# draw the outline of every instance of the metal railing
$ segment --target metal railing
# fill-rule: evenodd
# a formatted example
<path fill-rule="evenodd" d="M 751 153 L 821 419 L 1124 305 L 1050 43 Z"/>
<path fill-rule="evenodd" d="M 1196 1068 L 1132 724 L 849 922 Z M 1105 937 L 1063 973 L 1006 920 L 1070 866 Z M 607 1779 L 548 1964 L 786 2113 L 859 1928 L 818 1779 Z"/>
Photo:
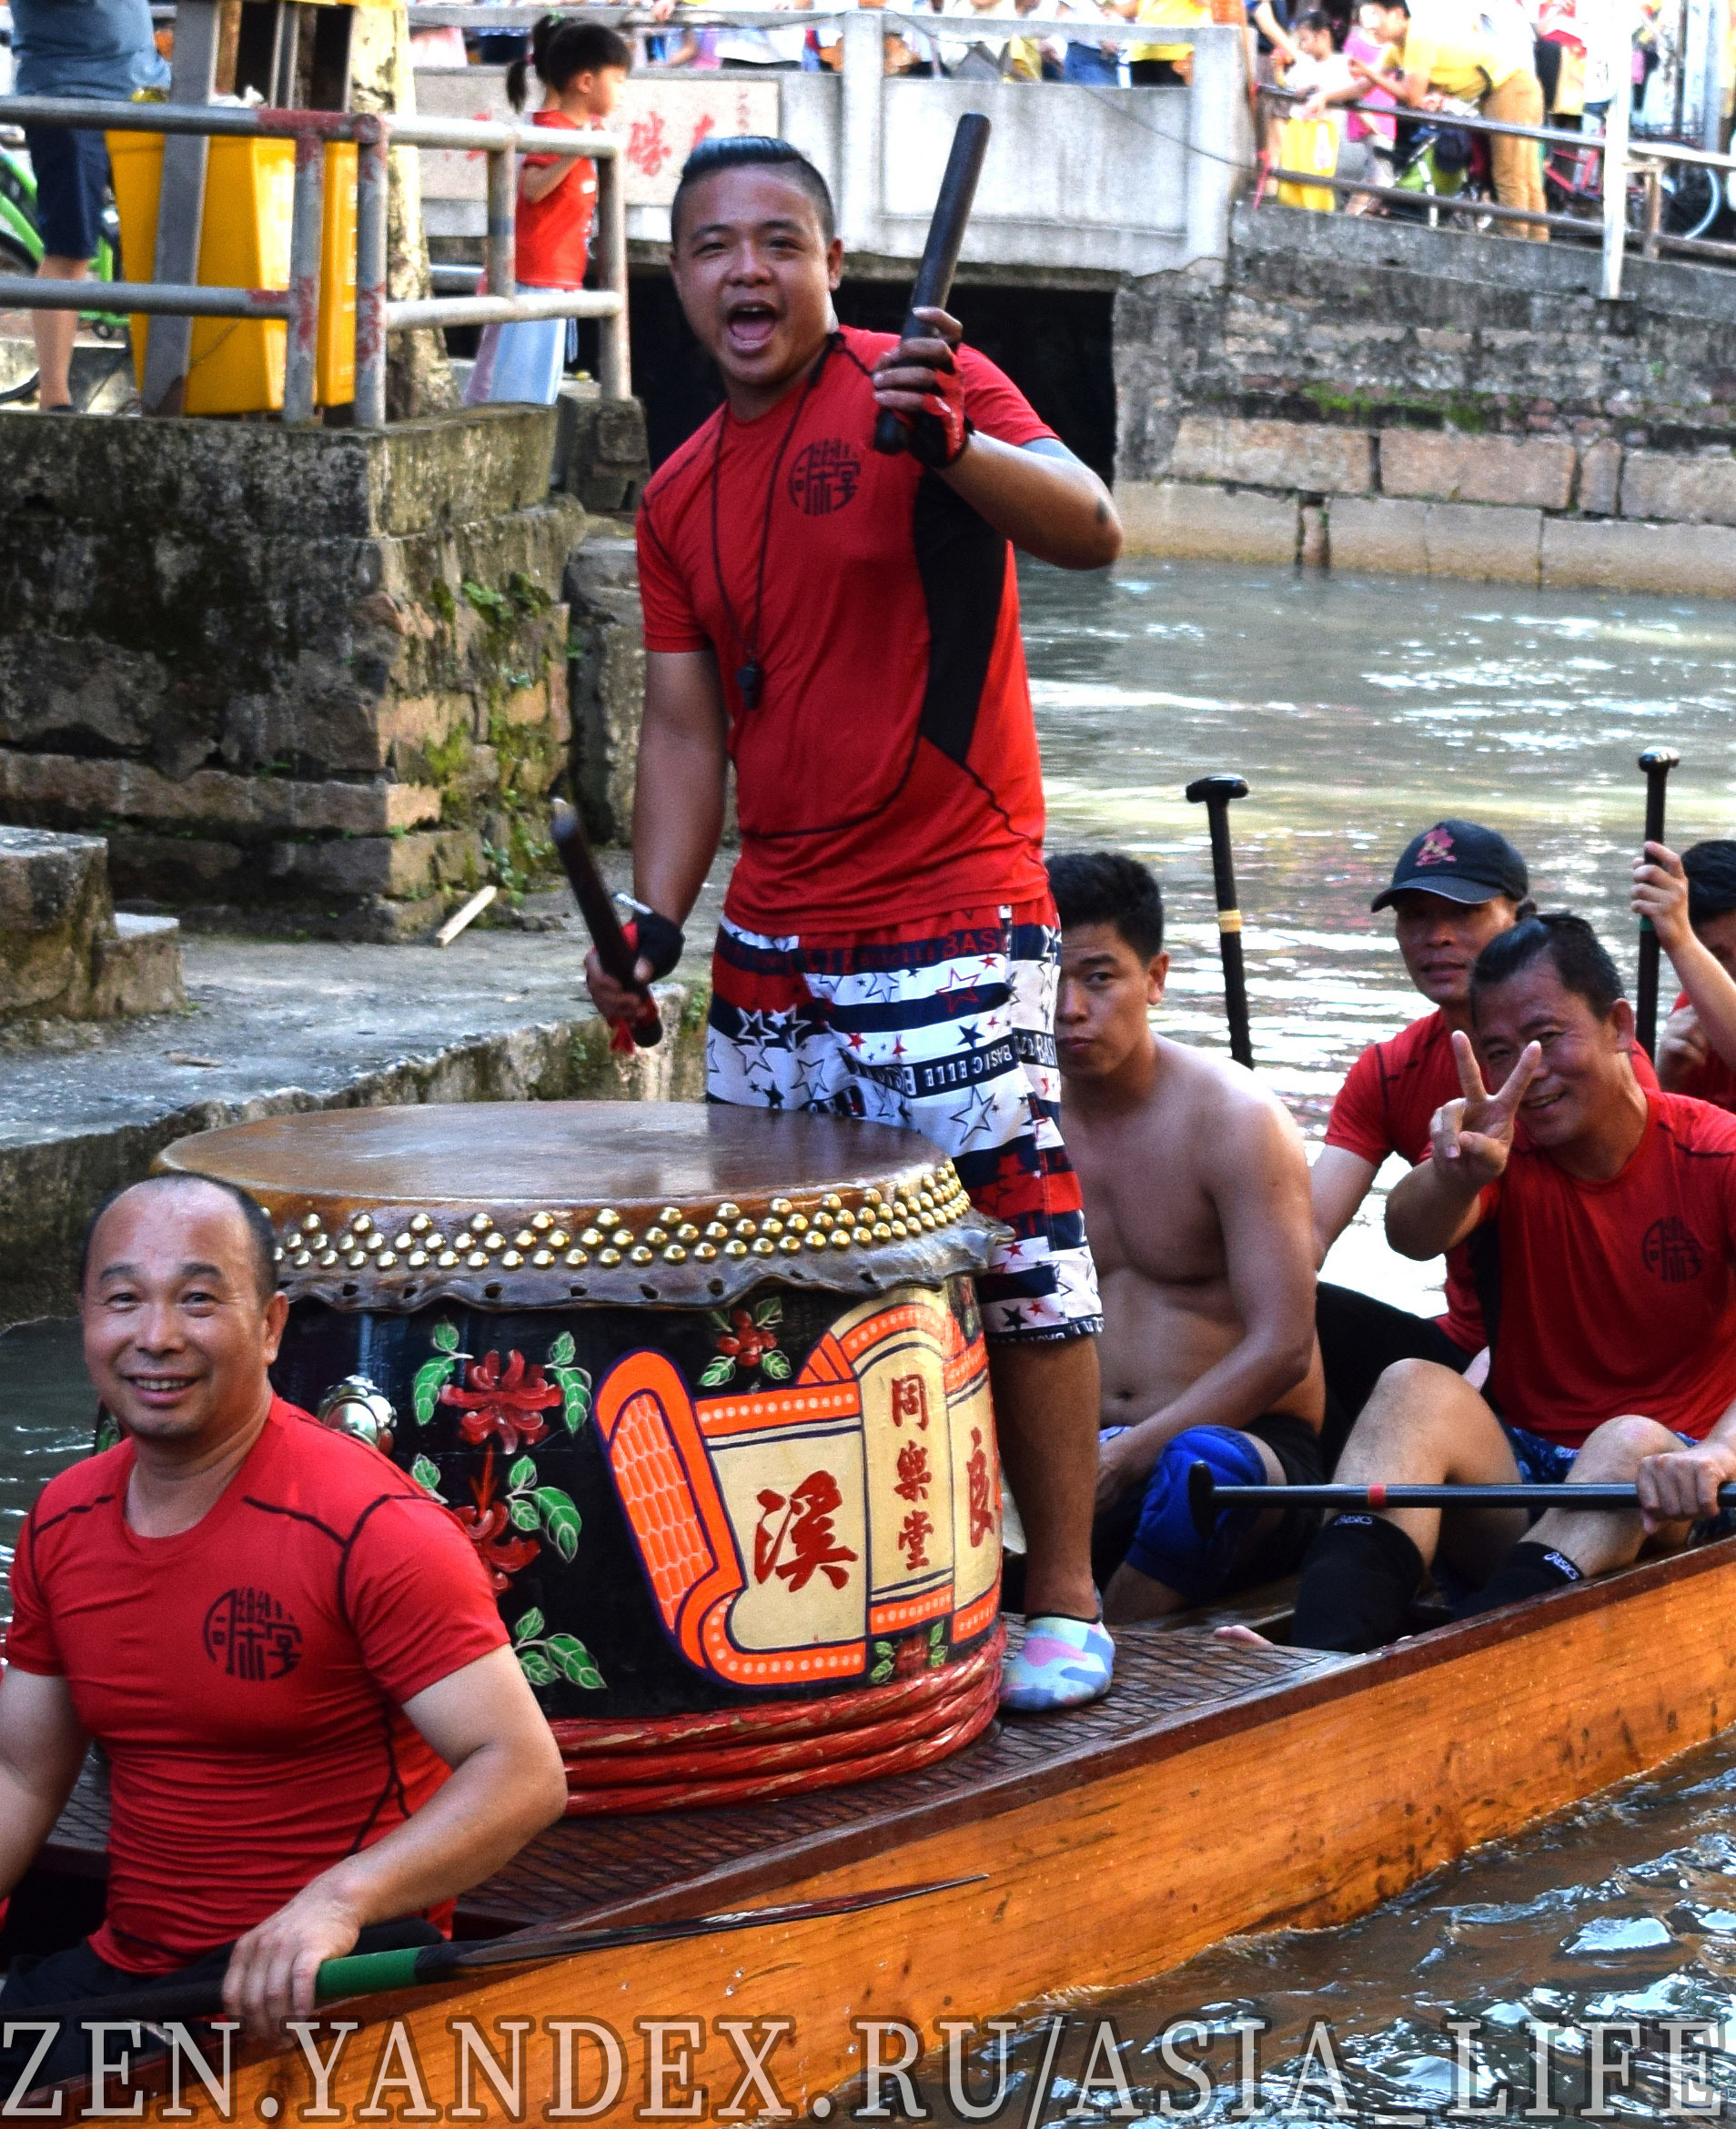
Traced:
<path fill-rule="evenodd" d="M 419 328 L 571 317 L 603 320 L 598 377 L 604 397 L 625 398 L 630 393 L 625 215 L 619 161 L 625 145 L 618 136 L 496 122 L 298 110 L 15 96 L 0 99 L 0 117 L 12 124 L 107 131 L 295 140 L 296 151 L 288 287 L 281 289 L 209 288 L 152 281 L 100 283 L 104 308 L 145 315 L 282 320 L 288 327 L 282 420 L 292 425 L 314 420 L 319 315 L 326 144 L 350 140 L 357 145 L 355 419 L 359 428 L 383 428 L 386 419 L 386 342 L 389 333 Z M 482 295 L 391 300 L 387 288 L 389 152 L 393 146 L 457 149 L 488 156 L 489 213 Z M 515 279 L 517 161 L 522 152 L 594 159 L 599 172 L 594 254 L 602 288 L 593 290 L 518 290 Z M 0 308 L 86 310 L 93 302 L 93 283 L 0 276 Z"/>
<path fill-rule="evenodd" d="M 1459 221 L 1504 221 L 1598 240 L 1603 256 L 1603 295 L 1610 299 L 1620 296 L 1621 268 L 1628 235 L 1627 202 L 1630 181 L 1639 178 L 1645 193 L 1644 227 L 1638 232 L 1642 256 L 1653 259 L 1665 251 L 1713 262 L 1736 263 L 1736 243 L 1673 235 L 1662 229 L 1662 166 L 1671 162 L 1728 173 L 1736 172 L 1736 157 L 1650 136 L 1632 137 L 1625 97 L 1611 106 L 1610 131 L 1601 135 L 1547 126 L 1528 126 L 1453 110 L 1436 112 L 1410 109 L 1401 104 L 1358 102 L 1330 106 L 1334 112 L 1357 111 L 1368 119 L 1443 125 L 1481 134 L 1527 139 L 1600 157 L 1600 222 L 1588 217 L 1515 208 L 1495 200 L 1401 187 L 1275 166 L 1263 168 L 1263 178 L 1438 210 Z M 1261 100 L 1277 105 L 1305 104 L 1308 93 L 1263 86 Z"/>

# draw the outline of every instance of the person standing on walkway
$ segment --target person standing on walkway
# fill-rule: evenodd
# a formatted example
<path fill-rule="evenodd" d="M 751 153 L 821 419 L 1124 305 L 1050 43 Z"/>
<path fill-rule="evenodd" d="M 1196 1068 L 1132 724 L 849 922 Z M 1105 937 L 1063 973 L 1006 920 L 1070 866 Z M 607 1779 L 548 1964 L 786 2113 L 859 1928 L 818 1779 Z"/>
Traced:
<path fill-rule="evenodd" d="M 1400 49 L 1396 70 L 1378 76 L 1359 62 L 1351 63 L 1365 81 L 1387 87 L 1409 108 L 1438 110 L 1448 97 L 1479 106 L 1482 116 L 1506 124 L 1541 126 L 1544 97 L 1537 75 L 1488 21 L 1455 0 L 1422 0 L 1414 11 L 1398 0 L 1386 10 L 1386 35 Z M 1546 209 L 1539 142 L 1500 134 L 1488 136 L 1496 197 L 1503 205 L 1542 214 Z M 1549 229 L 1539 224 L 1517 225 L 1531 241 L 1549 241 Z"/>
<path fill-rule="evenodd" d="M 155 45 L 149 0 L 12 0 L 15 92 L 20 96 L 128 101 L 141 89 L 167 87 L 169 70 Z M 102 131 L 26 126 L 25 142 L 37 187 L 37 217 L 44 250 L 36 278 L 61 281 L 85 279 L 98 248 L 110 173 L 105 137 Z M 71 411 L 70 367 L 78 314 L 71 309 L 32 312 L 39 378 L 38 405 L 42 411 Z"/>
<path fill-rule="evenodd" d="M 722 373 L 725 404 L 657 470 L 637 521 L 647 667 L 632 841 L 641 947 L 656 917 L 664 970 L 719 849 L 729 763 L 736 770 L 742 843 L 715 945 L 707 1046 L 707 1097 L 736 1105 L 861 1118 L 921 1131 L 952 1158 L 973 1202 L 1005 1225 L 978 1286 L 1004 1467 L 1027 1536 L 1026 1641 L 1006 1668 L 1003 1704 L 1035 1711 L 1094 1699 L 1109 1688 L 1114 1645 L 1101 1625 L 1089 1559 L 1100 1397 L 1095 1337 L 1103 1321 L 1075 1175 L 1061 1138 L 1054 1029 L 1061 940 L 1044 862 L 1041 772 L 1020 629 L 1014 544 L 1064 569 L 1098 569 L 1118 555 L 1122 533 L 1107 491 L 940 309 L 924 309 L 913 340 L 839 327 L 833 304 L 843 256 L 824 178 L 787 141 L 747 136 L 708 139 L 689 157 L 671 207 L 671 272 L 687 320 Z M 638 1004 L 590 955 L 590 994 L 606 1018 L 632 1020 Z M 872 442 L 880 413 L 897 414 L 904 448 L 883 456 Z"/>

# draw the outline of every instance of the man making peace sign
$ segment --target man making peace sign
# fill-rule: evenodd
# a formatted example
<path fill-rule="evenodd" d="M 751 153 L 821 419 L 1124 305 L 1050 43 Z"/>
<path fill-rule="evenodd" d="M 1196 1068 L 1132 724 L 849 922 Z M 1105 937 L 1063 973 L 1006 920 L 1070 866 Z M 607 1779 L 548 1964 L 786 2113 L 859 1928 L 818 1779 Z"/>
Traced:
<path fill-rule="evenodd" d="M 1636 1482 L 1641 1505 L 1633 1513 L 1550 1509 L 1527 1531 L 1524 1511 L 1479 1508 L 1342 1515 L 1319 1535 L 1305 1561 L 1291 1638 L 1296 1645 L 1362 1652 L 1395 1639 L 1438 1549 L 1459 1583 L 1481 1586 L 1458 1608 L 1463 1616 L 1565 1586 L 1630 1562 L 1649 1537 L 1680 1547 L 1698 1519 L 1716 1516 L 1718 1485 L 1736 1478 L 1736 1118 L 1694 1100 L 1640 1088 L 1629 1067 L 1635 1023 L 1612 962 L 1583 918 L 1555 914 L 1525 920 L 1485 946 L 1471 974 L 1474 1041 L 1452 1035 L 1463 1095 L 1435 1115 L 1431 1155 L 1390 1193 L 1388 1239 L 1405 1256 L 1428 1259 L 1468 1238 L 1494 1353 L 1487 1390 L 1479 1396 L 1450 1367 L 1403 1360 L 1384 1373 L 1348 1441 L 1335 1475 L 1344 1484 Z"/>

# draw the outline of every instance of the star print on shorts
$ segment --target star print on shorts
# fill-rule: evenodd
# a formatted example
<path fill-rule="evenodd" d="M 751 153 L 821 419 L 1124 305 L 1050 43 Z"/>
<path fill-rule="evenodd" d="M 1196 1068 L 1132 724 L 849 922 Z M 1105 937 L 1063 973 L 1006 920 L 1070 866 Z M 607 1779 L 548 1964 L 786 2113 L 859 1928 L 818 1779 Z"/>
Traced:
<path fill-rule="evenodd" d="M 1085 1236 L 1081 1192 L 1059 1130 L 1060 1088 L 1053 1031 L 1059 964 L 1059 924 L 1047 901 L 970 912 L 823 942 L 749 933 L 725 919 L 715 942 L 707 1051 L 707 1097 L 722 1103 L 851 1116 L 918 1131 L 948 1154 L 973 1203 L 1012 1230 L 978 1282 L 978 1297 L 990 1342 L 1049 1341 L 1095 1334 L 1103 1327 L 1095 1274 Z"/>

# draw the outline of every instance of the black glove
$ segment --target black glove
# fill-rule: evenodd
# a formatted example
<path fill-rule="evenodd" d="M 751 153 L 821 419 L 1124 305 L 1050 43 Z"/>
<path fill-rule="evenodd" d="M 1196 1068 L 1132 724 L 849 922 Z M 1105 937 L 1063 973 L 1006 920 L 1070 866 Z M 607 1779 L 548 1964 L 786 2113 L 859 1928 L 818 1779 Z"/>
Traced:
<path fill-rule="evenodd" d="M 680 926 L 655 911 L 647 911 L 623 925 L 623 932 L 637 958 L 651 963 L 654 980 L 666 976 L 677 965 L 684 949 L 684 933 Z"/>

